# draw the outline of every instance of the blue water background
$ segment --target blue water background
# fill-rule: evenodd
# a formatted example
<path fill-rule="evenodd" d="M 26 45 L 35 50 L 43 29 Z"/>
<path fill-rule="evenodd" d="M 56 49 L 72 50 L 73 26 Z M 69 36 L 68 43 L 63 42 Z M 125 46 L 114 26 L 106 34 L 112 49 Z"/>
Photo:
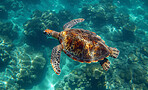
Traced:
<path fill-rule="evenodd" d="M 0 0 L 0 89 L 3 90 L 19 89 L 40 90 L 105 90 L 107 89 L 112 90 L 148 90 L 148 24 L 148 0 L 28 0 Z M 57 40 L 47 37 L 43 34 L 43 30 L 48 28 L 59 32 L 63 30 L 63 25 L 71 20 L 78 18 L 83 18 L 86 20 L 72 28 L 82 28 L 94 32 L 100 36 L 105 42 L 109 46 L 118 48 L 120 51 L 120 56 L 116 59 L 108 57 L 111 63 L 111 67 L 108 71 L 104 71 L 99 63 L 93 63 L 89 64 L 76 62 L 62 52 L 61 55 L 60 66 L 62 70 L 60 75 L 55 74 L 50 63 L 52 48 L 59 44 Z"/>

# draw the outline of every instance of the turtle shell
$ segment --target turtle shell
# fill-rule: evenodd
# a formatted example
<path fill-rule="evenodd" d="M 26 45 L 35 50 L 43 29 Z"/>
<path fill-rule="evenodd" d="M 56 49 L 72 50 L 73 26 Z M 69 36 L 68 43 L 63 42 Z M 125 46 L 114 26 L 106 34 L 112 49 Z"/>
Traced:
<path fill-rule="evenodd" d="M 109 56 L 110 53 L 107 45 L 105 45 L 105 43 L 101 38 L 101 37 L 96 34 L 96 33 L 88 31 L 89 30 L 77 29 L 72 29 L 64 31 L 63 31 L 60 33 L 59 40 L 62 46 L 62 48 L 65 54 L 66 54 L 73 59 L 80 62 L 87 62 L 85 63 L 98 62 L 96 61 L 101 60 L 108 56 Z"/>

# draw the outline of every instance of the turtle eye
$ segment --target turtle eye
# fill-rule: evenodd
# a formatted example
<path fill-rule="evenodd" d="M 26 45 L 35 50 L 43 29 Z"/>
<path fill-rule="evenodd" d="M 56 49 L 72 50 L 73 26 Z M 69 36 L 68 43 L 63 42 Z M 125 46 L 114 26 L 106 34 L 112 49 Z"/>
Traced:
<path fill-rule="evenodd" d="M 47 34 L 46 31 L 43 31 L 44 34 Z"/>

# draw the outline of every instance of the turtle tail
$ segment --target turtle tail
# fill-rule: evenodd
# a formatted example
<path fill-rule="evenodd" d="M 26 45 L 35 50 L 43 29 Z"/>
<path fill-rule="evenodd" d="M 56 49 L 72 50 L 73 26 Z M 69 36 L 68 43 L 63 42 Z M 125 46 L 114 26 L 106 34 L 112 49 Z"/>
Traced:
<path fill-rule="evenodd" d="M 118 56 L 120 51 L 116 48 L 109 47 L 109 48 L 111 51 L 111 52 L 110 56 L 114 58 L 117 58 Z"/>

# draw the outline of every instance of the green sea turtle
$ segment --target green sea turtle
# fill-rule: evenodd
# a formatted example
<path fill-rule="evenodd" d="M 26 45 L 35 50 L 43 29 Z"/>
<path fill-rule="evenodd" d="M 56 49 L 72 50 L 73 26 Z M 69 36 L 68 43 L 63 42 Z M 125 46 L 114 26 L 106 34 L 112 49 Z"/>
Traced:
<path fill-rule="evenodd" d="M 77 29 L 71 28 L 78 23 L 82 22 L 85 20 L 82 18 L 78 18 L 80 19 L 75 19 L 67 23 L 63 26 L 64 31 L 58 32 L 48 29 L 45 30 L 44 33 L 45 34 L 49 35 L 59 40 L 60 44 L 53 48 L 51 56 L 51 63 L 53 68 L 55 72 L 55 73 L 59 75 L 61 71 L 60 66 L 60 59 L 61 51 L 62 51 L 68 56 L 72 58 L 73 60 L 78 61 L 83 63 L 83 62 L 87 63 L 96 62 L 100 61 L 100 63 L 103 68 L 103 69 L 107 71 L 110 67 L 110 63 L 108 59 L 106 57 L 110 56 L 114 58 L 117 58 L 119 54 L 119 50 L 115 48 L 109 47 L 105 44 L 105 43 L 101 38 L 100 36 L 99 36 L 95 33 L 88 30 L 81 29 Z"/>

